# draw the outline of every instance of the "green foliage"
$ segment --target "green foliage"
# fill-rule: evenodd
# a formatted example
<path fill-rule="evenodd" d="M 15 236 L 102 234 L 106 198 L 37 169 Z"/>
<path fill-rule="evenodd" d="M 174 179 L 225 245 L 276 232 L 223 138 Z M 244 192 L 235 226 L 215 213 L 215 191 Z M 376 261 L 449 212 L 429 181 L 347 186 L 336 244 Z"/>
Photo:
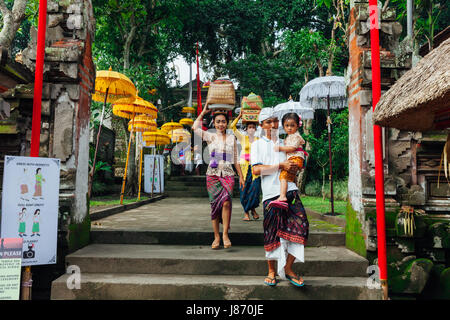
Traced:
<path fill-rule="evenodd" d="M 312 210 L 319 213 L 326 213 L 331 211 L 331 205 L 329 199 L 324 199 L 319 196 L 302 196 L 301 199 L 303 206 L 308 209 Z M 346 211 L 346 205 L 347 205 L 346 201 L 336 200 L 334 202 L 334 208 L 335 212 L 343 218 Z"/>
<path fill-rule="evenodd" d="M 433 37 L 448 26 L 448 22 L 450 18 L 450 6 L 448 1 L 436 0 L 415 0 L 414 5 L 413 22 L 414 36 L 419 46 L 428 43 L 431 47 L 433 44 Z M 397 19 L 402 22 L 403 25 L 406 26 L 407 12 L 406 1 L 400 0 L 392 0 L 392 5 L 396 8 L 397 14 Z M 405 36 L 407 28 L 405 26 L 403 33 Z"/>
<path fill-rule="evenodd" d="M 311 181 L 318 180 L 322 182 L 323 170 L 328 181 L 329 171 L 329 152 L 328 133 L 326 125 L 326 115 L 325 110 L 316 110 L 315 120 L 313 123 L 312 133 L 303 135 L 304 139 L 310 143 L 311 149 L 309 152 L 310 156 L 307 163 L 308 169 L 308 176 L 307 181 Z M 334 180 L 342 180 L 348 177 L 348 125 L 348 108 L 341 111 L 331 111 L 332 128 L 331 141 L 332 163 Z"/>
<path fill-rule="evenodd" d="M 296 96 L 302 84 L 302 79 L 301 74 L 298 69 L 294 66 L 286 59 L 281 58 L 275 59 L 269 59 L 263 56 L 251 54 L 244 59 L 239 59 L 222 65 L 223 69 L 233 78 L 239 80 L 239 87 L 241 96 L 245 96 L 252 92 L 254 92 L 263 98 L 265 106 L 274 106 L 279 103 L 286 101 L 290 95 Z"/>
<path fill-rule="evenodd" d="M 330 185 L 329 181 L 326 182 L 322 190 L 322 185 L 321 181 L 315 180 L 308 183 L 305 187 L 305 194 L 309 196 L 321 197 L 323 198 L 324 194 L 326 199 L 331 199 Z M 346 201 L 348 197 L 348 180 L 339 180 L 337 181 L 333 181 L 333 190 L 334 200 Z"/>

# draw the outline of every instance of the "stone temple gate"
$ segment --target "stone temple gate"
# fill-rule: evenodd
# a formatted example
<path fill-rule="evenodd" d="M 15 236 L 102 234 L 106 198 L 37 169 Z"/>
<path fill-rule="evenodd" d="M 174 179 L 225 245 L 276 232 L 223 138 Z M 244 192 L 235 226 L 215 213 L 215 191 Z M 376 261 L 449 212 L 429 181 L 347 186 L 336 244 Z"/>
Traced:
<path fill-rule="evenodd" d="M 383 128 L 383 158 L 385 181 L 386 229 L 388 264 L 400 261 L 419 264 L 427 278 L 433 264 L 448 267 L 450 262 L 448 233 L 450 218 L 450 188 L 441 176 L 440 188 L 437 187 L 440 158 L 447 135 L 444 131 L 427 133 L 403 131 L 392 128 Z M 372 261 L 377 257 L 377 235 L 375 193 L 375 168 L 373 140 L 371 59 L 368 0 L 355 1 L 351 3 L 349 27 L 349 64 L 347 69 L 349 114 L 349 200 L 346 218 L 346 246 L 356 252 Z M 388 90 L 399 78 L 411 68 L 414 60 L 412 47 L 407 40 L 400 43 L 399 39 L 402 32 L 402 25 L 396 21 L 396 13 L 394 9 L 388 8 L 381 16 L 380 42 L 381 84 L 382 94 Z M 413 207 L 418 213 L 415 219 L 416 228 L 413 235 L 405 234 L 403 206 Z M 402 283 L 398 285 L 397 293 L 420 293 L 427 279 L 423 283 L 414 288 Z M 396 272 L 400 269 L 391 264 L 388 270 L 388 281 L 395 284 Z"/>
<path fill-rule="evenodd" d="M 91 99 L 95 78 L 95 68 L 91 53 L 91 45 L 95 35 L 95 23 L 91 1 L 71 0 L 69 1 L 48 1 L 43 93 L 42 100 L 42 121 L 39 156 L 59 158 L 61 162 L 59 216 L 58 257 L 58 266 L 34 267 L 32 272 L 41 283 L 34 282 L 33 286 L 50 287 L 49 283 L 54 277 L 51 272 L 59 274 L 65 272 L 64 259 L 65 255 L 89 243 L 90 221 L 89 217 L 88 200 L 89 127 Z M 31 133 L 31 120 L 32 114 L 37 31 L 32 29 L 32 39 L 26 49 L 15 57 L 6 57 L 2 50 L 2 65 L 0 71 L 3 86 L 0 86 L 0 103 L 3 109 L 8 109 L 0 122 L 0 171 L 2 175 L 4 155 L 14 155 L 29 156 Z"/>

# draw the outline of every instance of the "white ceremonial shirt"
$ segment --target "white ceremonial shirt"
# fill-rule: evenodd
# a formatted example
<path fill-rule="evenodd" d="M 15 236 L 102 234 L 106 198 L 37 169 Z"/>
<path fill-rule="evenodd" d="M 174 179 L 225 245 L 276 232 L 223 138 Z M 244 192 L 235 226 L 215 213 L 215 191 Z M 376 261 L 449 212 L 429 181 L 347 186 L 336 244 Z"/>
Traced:
<path fill-rule="evenodd" d="M 283 152 L 274 152 L 275 143 L 267 138 L 265 135 L 259 139 L 253 142 L 251 146 L 251 166 L 260 165 L 274 165 L 286 161 L 286 154 Z M 281 187 L 279 177 L 281 171 L 279 170 L 269 175 L 261 175 L 261 185 L 263 197 L 262 201 L 279 196 Z M 297 185 L 293 182 L 288 182 L 288 191 L 298 190 Z M 282 141 L 278 139 L 280 147 L 284 145 Z"/>

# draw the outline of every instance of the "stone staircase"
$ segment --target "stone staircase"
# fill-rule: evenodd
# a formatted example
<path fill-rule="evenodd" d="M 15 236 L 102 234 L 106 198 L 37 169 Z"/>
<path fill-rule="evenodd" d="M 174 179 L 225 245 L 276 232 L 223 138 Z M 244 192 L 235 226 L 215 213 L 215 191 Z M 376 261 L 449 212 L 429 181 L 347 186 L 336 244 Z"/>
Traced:
<path fill-rule="evenodd" d="M 81 271 L 81 288 L 69 290 L 67 286 L 68 275 L 63 275 L 52 283 L 51 299 L 123 300 L 134 299 L 190 300 L 229 299 L 235 300 L 258 299 L 296 299 L 300 300 L 307 299 L 382 299 L 382 290 L 368 289 L 366 285 L 368 261 L 344 247 L 345 238 L 343 233 L 311 232 L 308 245 L 305 249 L 305 263 L 294 263 L 294 270 L 305 277 L 305 286 L 301 288 L 294 287 L 287 281 L 280 281 L 276 287 L 265 286 L 263 281 L 267 271 L 267 263 L 265 259 L 261 233 L 231 233 L 233 247 L 228 249 L 210 250 L 211 232 L 191 231 L 154 231 L 92 230 L 91 244 L 67 256 L 65 264 L 78 266 Z"/>

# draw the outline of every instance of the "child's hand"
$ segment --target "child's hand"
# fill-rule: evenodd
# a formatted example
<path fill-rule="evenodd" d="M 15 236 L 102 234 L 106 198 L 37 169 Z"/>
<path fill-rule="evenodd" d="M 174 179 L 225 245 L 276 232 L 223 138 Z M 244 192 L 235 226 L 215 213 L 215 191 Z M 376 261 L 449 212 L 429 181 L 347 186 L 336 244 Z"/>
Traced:
<path fill-rule="evenodd" d="M 280 152 L 280 146 L 279 145 L 275 145 L 274 147 L 274 151 L 276 152 Z"/>

